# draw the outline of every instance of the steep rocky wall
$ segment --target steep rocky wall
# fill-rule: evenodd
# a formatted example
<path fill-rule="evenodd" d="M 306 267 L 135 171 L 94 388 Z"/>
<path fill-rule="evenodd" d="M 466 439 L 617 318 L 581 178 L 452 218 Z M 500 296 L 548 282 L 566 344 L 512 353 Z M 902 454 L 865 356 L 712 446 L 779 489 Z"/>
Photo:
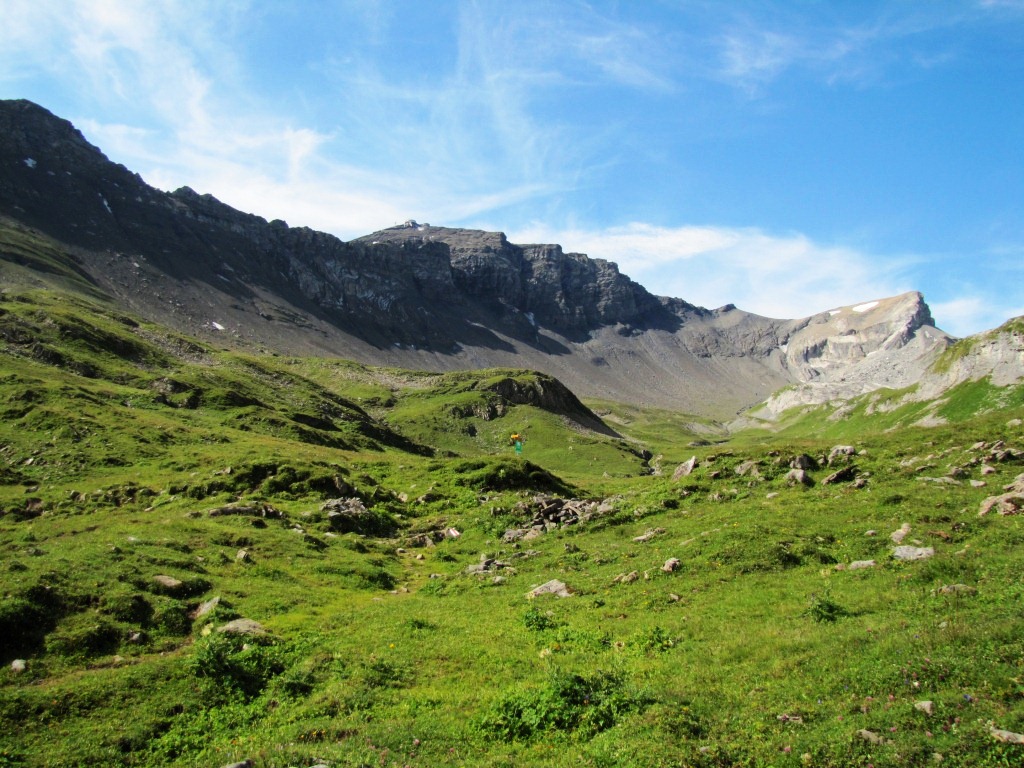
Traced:
<path fill-rule="evenodd" d="M 785 384 L 798 384 L 784 396 L 814 402 L 851 392 L 915 381 L 950 338 L 935 328 L 919 293 L 843 307 L 800 320 L 767 319 L 728 305 L 712 312 L 675 298 L 657 297 L 619 272 L 615 263 L 564 251 L 560 245 L 510 244 L 504 234 L 406 223 L 346 243 L 329 234 L 241 212 L 187 186 L 169 194 L 148 186 L 139 176 L 110 161 L 68 122 L 27 101 L 0 101 L 0 214 L 72 247 L 76 268 L 128 309 L 191 334 L 292 354 L 333 354 L 369 363 L 440 371 L 489 367 L 528 367 L 554 374 L 581 395 L 689 411 L 723 419 L 757 403 Z"/>

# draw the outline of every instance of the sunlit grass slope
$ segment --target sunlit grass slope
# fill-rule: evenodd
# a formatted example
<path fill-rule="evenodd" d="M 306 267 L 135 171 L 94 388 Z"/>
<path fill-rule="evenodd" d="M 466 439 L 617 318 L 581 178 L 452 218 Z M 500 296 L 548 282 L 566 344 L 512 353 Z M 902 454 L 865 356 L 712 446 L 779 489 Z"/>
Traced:
<path fill-rule="evenodd" d="M 341 361 L 256 357 L 224 352 L 66 294 L 6 293 L 0 309 L 0 765 L 219 766 L 249 758 L 256 766 L 719 766 L 1019 766 L 1024 747 L 997 740 L 992 729 L 1024 733 L 1024 527 L 1019 516 L 978 515 L 979 504 L 1024 472 L 1023 408 L 1015 391 L 971 390 L 952 393 L 944 408 L 963 408 L 957 423 L 924 430 L 866 412 L 840 423 L 808 417 L 779 434 L 753 433 L 735 438 L 685 417 L 593 403 L 613 432 L 593 430 L 557 410 L 511 401 L 557 390 L 539 374 L 515 370 L 443 375 L 366 368 Z M 511 541 L 507 529 L 529 530 L 545 504 L 539 494 L 590 503 L 579 520 Z M 892 558 L 895 533 L 933 556 L 907 563 Z M 790 461 L 805 454 L 811 486 L 787 483 Z M 526 598 L 530 590 L 557 578 L 572 595 Z M 219 630 L 239 618 L 258 622 L 263 633 L 244 635 Z M 675 466 L 693 457 L 696 469 L 673 480 Z M 508 442 L 512 432 L 526 436 L 521 457 Z M 854 449 L 827 460 L 837 441 Z"/>

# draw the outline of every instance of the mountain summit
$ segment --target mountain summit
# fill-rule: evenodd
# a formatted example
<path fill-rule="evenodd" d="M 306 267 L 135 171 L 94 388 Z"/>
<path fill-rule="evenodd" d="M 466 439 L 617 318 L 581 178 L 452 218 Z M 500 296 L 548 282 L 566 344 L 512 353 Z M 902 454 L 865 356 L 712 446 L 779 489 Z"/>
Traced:
<path fill-rule="evenodd" d="M 139 175 L 111 161 L 69 122 L 26 100 L 0 101 L 0 252 L 5 282 L 53 280 L 62 273 L 76 277 L 132 312 L 191 334 L 283 354 L 341 356 L 367 363 L 439 371 L 501 366 L 530 367 L 554 375 L 581 396 L 663 407 L 726 419 L 790 384 L 827 383 L 831 392 L 910 383 L 951 340 L 935 327 L 922 295 L 914 293 L 852 305 L 796 320 L 769 319 L 728 306 L 711 311 L 675 298 L 655 296 L 620 272 L 614 263 L 564 251 L 558 244 L 511 244 L 502 233 L 432 226 L 412 221 L 347 242 L 329 234 L 249 215 L 186 187 L 167 193 L 148 186 Z M 21 228 L 49 239 L 61 265 L 42 267 L 12 245 L 11 231 Z"/>

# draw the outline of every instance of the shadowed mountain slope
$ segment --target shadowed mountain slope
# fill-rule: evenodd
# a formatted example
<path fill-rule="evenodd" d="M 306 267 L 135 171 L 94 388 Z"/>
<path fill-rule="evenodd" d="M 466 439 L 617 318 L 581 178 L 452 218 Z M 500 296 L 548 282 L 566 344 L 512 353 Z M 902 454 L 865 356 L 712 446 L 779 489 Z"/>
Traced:
<path fill-rule="evenodd" d="M 723 419 L 754 405 L 788 384 L 838 379 L 870 358 L 892 360 L 904 378 L 912 378 L 948 344 L 949 336 L 935 329 L 923 297 L 916 293 L 796 320 L 768 319 L 728 306 L 711 311 L 674 298 L 656 297 L 621 273 L 614 263 L 564 251 L 557 245 L 515 245 L 501 234 L 408 223 L 347 242 L 328 234 L 241 212 L 187 187 L 168 193 L 149 187 L 138 174 L 110 161 L 72 125 L 29 101 L 0 101 L 0 242 L 4 281 L 54 284 L 107 296 L 120 307 L 184 332 L 227 345 L 282 353 L 339 356 L 370 364 L 436 371 L 500 367 L 537 369 L 556 377 L 580 396 L 668 408 Z M 857 374 L 870 387 L 874 373 Z"/>

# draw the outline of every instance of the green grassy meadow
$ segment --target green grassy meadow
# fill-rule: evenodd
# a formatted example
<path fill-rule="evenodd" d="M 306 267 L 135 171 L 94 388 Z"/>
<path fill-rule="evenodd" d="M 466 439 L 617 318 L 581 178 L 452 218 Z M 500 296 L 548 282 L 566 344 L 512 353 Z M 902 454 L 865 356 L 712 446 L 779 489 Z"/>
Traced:
<path fill-rule="evenodd" d="M 1024 745 L 999 741 L 992 729 L 1024 734 L 1024 523 L 1020 516 L 978 515 L 979 505 L 1024 472 L 1024 388 L 998 389 L 983 381 L 951 392 L 941 411 L 947 425 L 913 427 L 914 405 L 884 412 L 861 405 L 839 420 L 816 410 L 793 416 L 780 430 L 735 434 L 691 416 L 590 402 L 618 436 L 593 432 L 554 410 L 504 401 L 498 383 L 547 388 L 543 375 L 521 370 L 438 375 L 363 367 L 346 361 L 258 356 L 211 347 L 72 294 L 25 289 L 2 294 L 0 320 L 0 766 L 222 766 L 249 759 L 254 766 L 1020 766 Z M 502 540 L 506 530 L 531 527 L 540 496 L 591 502 L 581 519 L 517 541 Z M 905 545 L 933 549 L 927 560 L 896 561 L 890 534 L 903 528 Z M 813 459 L 812 486 L 787 484 L 790 460 L 802 454 Z M 570 597 L 526 594 L 554 578 L 566 584 Z M 259 623 L 257 635 L 221 630 L 242 618 Z M 360 514 L 338 515 L 326 502 L 353 499 Z M 826 460 L 837 443 L 853 445 L 855 454 Z M 693 456 L 695 471 L 673 480 L 674 469 Z M 526 436 L 521 457 L 508 444 L 512 432 Z M 843 468 L 850 479 L 827 484 L 824 478 Z"/>

